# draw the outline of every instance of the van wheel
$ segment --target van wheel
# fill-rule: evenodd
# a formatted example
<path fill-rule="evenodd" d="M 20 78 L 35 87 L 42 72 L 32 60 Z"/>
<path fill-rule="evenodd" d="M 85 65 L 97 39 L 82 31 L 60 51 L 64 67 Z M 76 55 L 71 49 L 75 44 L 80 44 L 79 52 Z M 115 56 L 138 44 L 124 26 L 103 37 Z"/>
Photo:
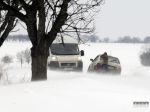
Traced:
<path fill-rule="evenodd" d="M 84 62 L 80 61 L 78 63 L 77 71 L 82 72 L 83 70 L 83 63 Z"/>
<path fill-rule="evenodd" d="M 58 68 L 59 68 L 59 63 L 56 61 L 51 61 L 48 65 L 50 69 L 54 70 Z"/>

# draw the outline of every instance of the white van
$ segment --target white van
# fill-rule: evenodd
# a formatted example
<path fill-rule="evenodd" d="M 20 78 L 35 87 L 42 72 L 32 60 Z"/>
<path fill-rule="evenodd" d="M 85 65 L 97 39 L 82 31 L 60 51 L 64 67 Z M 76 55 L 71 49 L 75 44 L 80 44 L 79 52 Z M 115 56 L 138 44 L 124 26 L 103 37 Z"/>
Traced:
<path fill-rule="evenodd" d="M 84 52 L 83 50 L 79 51 L 79 48 L 77 43 L 53 43 L 50 47 L 49 51 L 50 54 L 48 58 L 48 65 L 50 69 L 55 70 L 65 70 L 82 71 L 83 69 L 83 64 L 81 56 L 84 56 Z"/>

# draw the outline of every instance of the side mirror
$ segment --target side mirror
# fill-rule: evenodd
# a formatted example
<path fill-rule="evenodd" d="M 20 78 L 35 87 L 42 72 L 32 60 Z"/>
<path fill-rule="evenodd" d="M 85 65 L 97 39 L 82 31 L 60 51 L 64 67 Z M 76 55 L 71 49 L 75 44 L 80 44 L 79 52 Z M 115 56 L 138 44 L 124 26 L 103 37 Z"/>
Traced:
<path fill-rule="evenodd" d="M 82 50 L 80 52 L 82 57 L 83 55 L 84 57 L 84 50 Z"/>
<path fill-rule="evenodd" d="M 91 59 L 89 60 L 93 62 L 95 60 Z"/>

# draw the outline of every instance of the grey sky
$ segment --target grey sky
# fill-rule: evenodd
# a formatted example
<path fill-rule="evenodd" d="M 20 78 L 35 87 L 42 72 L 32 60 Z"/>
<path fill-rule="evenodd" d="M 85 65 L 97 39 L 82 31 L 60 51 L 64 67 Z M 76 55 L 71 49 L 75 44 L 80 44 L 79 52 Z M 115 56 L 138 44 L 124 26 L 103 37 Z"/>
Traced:
<path fill-rule="evenodd" d="M 96 28 L 96 35 L 103 38 L 104 37 L 109 37 L 113 39 L 117 38 L 121 36 L 125 36 L 127 35 L 141 37 L 150 36 L 150 12 L 149 14 L 150 8 L 150 0 L 105 0 L 105 4 L 101 6 L 101 11 L 97 14 L 95 22 Z M 16 33 L 19 33 L 26 34 L 26 31 L 23 29 Z"/>
<path fill-rule="evenodd" d="M 150 12 L 149 14 L 150 8 L 150 0 L 105 0 L 105 4 L 101 6 L 101 10 L 99 14 L 97 15 L 95 24 L 96 26 L 96 34 L 101 37 L 110 37 L 114 38 L 127 35 L 133 36 L 144 37 L 148 35 L 150 35 Z"/>

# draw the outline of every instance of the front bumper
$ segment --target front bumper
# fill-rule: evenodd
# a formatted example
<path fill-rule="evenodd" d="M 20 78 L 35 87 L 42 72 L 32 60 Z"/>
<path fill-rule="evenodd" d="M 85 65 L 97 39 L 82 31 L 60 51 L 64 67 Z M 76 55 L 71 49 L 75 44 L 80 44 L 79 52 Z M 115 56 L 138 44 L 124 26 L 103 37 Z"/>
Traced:
<path fill-rule="evenodd" d="M 83 69 L 83 62 L 82 61 L 72 62 L 61 62 L 55 61 L 51 61 L 48 63 L 48 67 L 52 70 L 59 70 L 72 71 L 82 71 Z"/>

